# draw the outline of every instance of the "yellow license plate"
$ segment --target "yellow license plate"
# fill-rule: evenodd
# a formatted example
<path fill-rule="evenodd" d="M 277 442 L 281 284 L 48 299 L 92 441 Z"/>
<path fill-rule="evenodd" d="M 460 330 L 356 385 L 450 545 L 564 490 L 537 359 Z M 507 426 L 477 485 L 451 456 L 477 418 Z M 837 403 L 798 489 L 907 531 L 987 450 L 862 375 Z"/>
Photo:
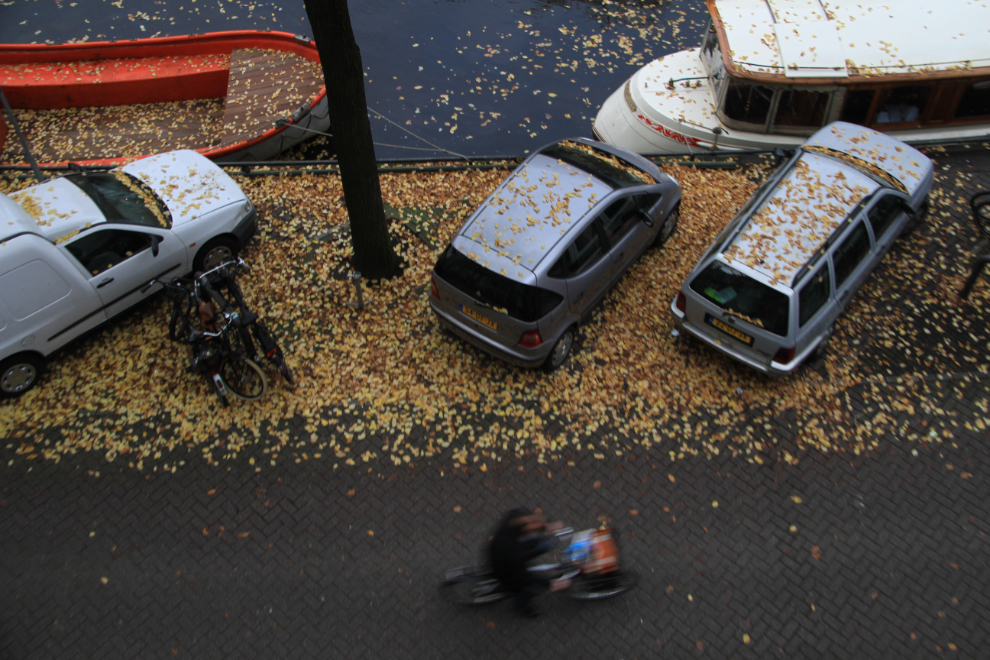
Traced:
<path fill-rule="evenodd" d="M 748 346 L 753 344 L 754 338 L 710 315 L 706 315 L 706 322 L 721 331 L 743 342 Z"/>
<path fill-rule="evenodd" d="M 493 330 L 497 330 L 497 323 L 485 317 L 480 315 L 464 305 L 459 305 L 460 311 L 469 317 L 479 322 Z"/>

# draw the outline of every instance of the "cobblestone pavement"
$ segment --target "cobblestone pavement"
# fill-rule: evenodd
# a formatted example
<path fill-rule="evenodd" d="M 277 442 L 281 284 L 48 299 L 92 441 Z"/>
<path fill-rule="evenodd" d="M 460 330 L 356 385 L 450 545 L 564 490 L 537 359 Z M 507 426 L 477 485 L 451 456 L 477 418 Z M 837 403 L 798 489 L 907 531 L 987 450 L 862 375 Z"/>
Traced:
<path fill-rule="evenodd" d="M 82 455 L 56 463 L 22 460 L 8 446 L 0 463 L 0 658 L 291 657 L 659 657 L 978 657 L 985 651 L 990 617 L 990 456 L 987 449 L 990 388 L 985 352 L 970 371 L 924 370 L 900 349 L 874 348 L 871 377 L 845 394 L 854 425 L 895 396 L 902 404 L 886 412 L 896 421 L 874 451 L 860 455 L 801 450 L 791 420 L 778 418 L 766 433 L 798 462 L 775 460 L 758 464 L 726 455 L 672 460 L 665 451 L 641 449 L 599 459 L 585 453 L 544 465 L 531 456 L 490 464 L 487 472 L 430 461 L 398 468 L 362 465 L 331 470 L 326 463 L 287 463 L 257 471 L 246 459 L 209 466 L 192 454 L 176 474 L 139 472 Z M 506 602 L 482 609 L 456 608 L 437 597 L 436 584 L 445 567 L 474 561 L 499 512 L 520 504 L 537 505 L 578 528 L 609 520 L 620 530 L 625 563 L 639 574 L 640 588 L 610 601 L 583 604 L 555 594 L 540 599 L 546 615 L 534 621 L 517 619 Z M 990 188 L 988 155 L 958 150 L 938 161 L 960 176 L 959 195 Z M 968 213 L 956 208 L 960 242 L 971 253 L 984 247 L 970 227 Z M 952 438 L 922 443 L 936 419 L 953 427 Z M 749 420 L 745 413 L 727 423 L 742 430 Z"/>

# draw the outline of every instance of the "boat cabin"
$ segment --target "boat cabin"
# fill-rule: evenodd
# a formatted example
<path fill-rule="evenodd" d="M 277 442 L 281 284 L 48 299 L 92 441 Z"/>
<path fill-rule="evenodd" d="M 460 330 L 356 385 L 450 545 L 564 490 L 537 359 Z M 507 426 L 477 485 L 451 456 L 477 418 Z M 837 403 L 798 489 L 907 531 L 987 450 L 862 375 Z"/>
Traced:
<path fill-rule="evenodd" d="M 711 18 L 699 55 L 708 77 L 716 116 L 729 128 L 756 134 L 810 135 L 823 126 L 841 120 L 886 132 L 990 123 L 990 8 L 986 3 L 963 0 L 879 2 L 875 0 L 706 0 Z M 670 89 L 680 81 L 672 79 Z"/>

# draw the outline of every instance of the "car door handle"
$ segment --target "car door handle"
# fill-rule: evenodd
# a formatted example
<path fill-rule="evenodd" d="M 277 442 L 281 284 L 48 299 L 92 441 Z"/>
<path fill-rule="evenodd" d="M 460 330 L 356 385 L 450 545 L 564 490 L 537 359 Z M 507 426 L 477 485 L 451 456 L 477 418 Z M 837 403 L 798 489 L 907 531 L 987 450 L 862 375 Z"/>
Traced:
<path fill-rule="evenodd" d="M 97 289 L 101 288 L 113 282 L 115 278 L 108 278 L 103 281 L 96 286 Z"/>

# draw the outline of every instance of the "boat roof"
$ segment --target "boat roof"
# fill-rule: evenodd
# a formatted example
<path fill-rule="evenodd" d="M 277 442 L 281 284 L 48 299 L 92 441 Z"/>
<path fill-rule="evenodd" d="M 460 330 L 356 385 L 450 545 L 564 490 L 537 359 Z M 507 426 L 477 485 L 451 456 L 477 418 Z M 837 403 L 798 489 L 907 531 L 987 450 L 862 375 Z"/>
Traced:
<path fill-rule="evenodd" d="M 613 187 L 598 177 L 576 166 L 539 152 L 514 171 L 478 210 L 452 242 L 454 247 L 489 269 L 530 284 L 535 283 L 534 269 L 564 235 L 613 191 Z"/>
<path fill-rule="evenodd" d="M 880 183 L 849 165 L 826 155 L 805 151 L 752 215 L 742 230 L 721 255 L 727 263 L 739 262 L 766 277 L 770 284 L 790 286 L 797 274 L 840 226 L 861 201 L 881 187 Z"/>
<path fill-rule="evenodd" d="M 990 66 L 990 4 L 982 0 L 947 0 L 934 4 L 926 0 L 773 0 L 707 0 L 717 29 L 720 25 L 734 70 L 741 73 L 782 75 L 787 78 L 821 78 L 872 77 L 893 74 L 963 71 Z"/>

